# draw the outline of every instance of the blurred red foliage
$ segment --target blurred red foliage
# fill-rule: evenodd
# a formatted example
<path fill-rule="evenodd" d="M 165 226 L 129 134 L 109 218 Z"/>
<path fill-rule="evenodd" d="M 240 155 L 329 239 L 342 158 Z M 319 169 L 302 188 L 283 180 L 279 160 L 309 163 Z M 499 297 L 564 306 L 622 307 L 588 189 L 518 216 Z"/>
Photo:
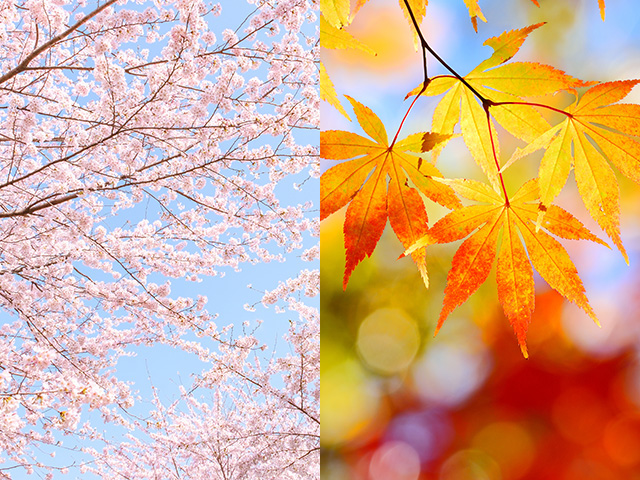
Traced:
<path fill-rule="evenodd" d="M 385 398 L 385 413 L 369 438 L 360 443 L 354 442 L 336 452 L 350 467 L 352 478 L 364 480 L 385 478 L 374 471 L 376 453 L 392 442 L 403 442 L 414 448 L 421 465 L 420 475 L 397 473 L 389 480 L 554 480 L 640 480 L 640 398 L 634 390 L 634 379 L 639 384 L 636 353 L 630 349 L 605 358 L 591 357 L 577 349 L 560 334 L 532 333 L 531 343 L 541 347 L 526 361 L 513 345 L 513 334 L 506 328 L 492 332 L 491 342 L 494 355 L 493 371 L 482 386 L 463 404 L 453 409 L 425 402 L 408 386 L 394 391 Z M 538 296 L 535 316 L 553 330 L 559 326 L 563 303 L 558 293 L 550 292 Z"/>

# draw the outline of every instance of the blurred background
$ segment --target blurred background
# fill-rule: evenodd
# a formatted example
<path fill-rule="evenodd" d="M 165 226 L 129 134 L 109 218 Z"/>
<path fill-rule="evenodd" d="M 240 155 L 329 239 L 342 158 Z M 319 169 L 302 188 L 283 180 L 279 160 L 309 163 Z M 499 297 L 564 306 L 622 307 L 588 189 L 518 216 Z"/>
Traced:
<path fill-rule="evenodd" d="M 373 256 L 358 265 L 345 292 L 341 286 L 345 260 L 342 233 L 345 209 L 323 221 L 321 239 L 321 337 L 322 477 L 331 480 L 629 480 L 640 479 L 640 187 L 620 175 L 622 239 L 631 257 L 628 267 L 618 252 L 587 242 L 563 241 L 577 267 L 602 326 L 598 328 L 580 309 L 566 302 L 536 274 L 536 308 L 528 334 L 529 360 L 524 359 L 496 297 L 495 270 L 476 294 L 448 318 L 436 339 L 433 334 L 442 303 L 446 276 L 459 243 L 428 248 L 430 287 L 427 291 L 410 259 L 395 260 L 404 251 L 388 226 Z M 479 22 L 479 33 L 474 32 L 463 0 L 430 0 L 422 29 L 433 48 L 461 74 L 465 74 L 493 52 L 481 43 L 501 32 L 543 21 L 548 24 L 532 33 L 515 60 L 548 63 L 586 81 L 640 78 L 640 11 L 636 0 L 608 0 L 605 23 L 600 18 L 597 0 L 540 0 L 540 9 L 529 0 L 480 0 L 487 23 Z M 393 136 L 408 106 L 403 97 L 423 80 L 421 57 L 413 48 L 413 38 L 396 0 L 369 0 L 347 30 L 378 53 L 375 57 L 361 51 L 323 51 L 323 60 L 339 94 L 348 94 L 376 111 Z M 460 138 L 450 142 L 436 164 L 446 177 L 483 179 Z M 400 136 L 430 129 L 432 111 L 441 97 L 419 99 Z M 572 178 L 556 202 L 576 215 L 598 236 L 607 238 L 585 211 Z M 506 177 L 510 191 L 536 175 L 540 155 L 526 158 L 510 168 Z M 321 129 L 362 130 L 324 102 Z M 500 131 L 501 147 L 507 156 L 522 143 Z M 427 202 L 431 225 L 446 211 Z M 640 103 L 640 86 L 625 101 Z M 445 72 L 430 59 L 429 75 Z M 572 97 L 560 95 L 552 101 L 567 105 Z"/>

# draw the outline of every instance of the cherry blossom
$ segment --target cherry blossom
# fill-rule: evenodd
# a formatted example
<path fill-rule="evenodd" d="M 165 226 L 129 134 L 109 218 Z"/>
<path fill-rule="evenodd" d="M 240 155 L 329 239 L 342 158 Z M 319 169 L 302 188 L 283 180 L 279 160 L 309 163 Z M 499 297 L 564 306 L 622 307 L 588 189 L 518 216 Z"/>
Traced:
<path fill-rule="evenodd" d="M 200 0 L 26 0 L 0 3 L 0 362 L 0 478 L 20 478 L 35 472 L 46 478 L 85 473 L 99 478 L 162 479 L 319 479 L 319 319 L 314 297 L 318 295 L 318 219 L 313 202 L 283 200 L 282 188 L 313 193 L 319 175 L 317 130 L 319 122 L 317 0 L 238 0 L 213 4 Z M 292 278 L 261 283 L 262 298 L 247 301 L 282 312 L 291 322 L 283 351 L 273 352 L 254 331 L 216 315 L 216 307 L 197 286 L 202 280 L 234 273 L 250 265 L 285 261 L 292 258 L 312 263 Z M 206 367 L 183 384 L 180 397 L 169 404 L 157 393 L 144 417 L 135 408 L 141 402 L 135 386 L 119 378 L 118 361 L 142 346 L 165 345 L 197 357 Z M 174 284 L 194 281 L 193 296 L 177 295 Z M 234 8 L 249 12 L 232 23 Z M 54 459 L 55 452 L 65 451 L 65 465 Z"/>

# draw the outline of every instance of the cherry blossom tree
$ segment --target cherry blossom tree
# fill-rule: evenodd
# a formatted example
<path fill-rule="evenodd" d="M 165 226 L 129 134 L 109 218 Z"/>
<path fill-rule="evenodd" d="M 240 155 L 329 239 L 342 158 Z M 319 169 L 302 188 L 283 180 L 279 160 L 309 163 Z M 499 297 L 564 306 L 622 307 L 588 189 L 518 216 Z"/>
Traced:
<path fill-rule="evenodd" d="M 0 478 L 23 478 L 26 472 L 52 479 L 67 472 L 104 478 L 151 479 L 319 479 L 319 317 L 313 298 L 319 291 L 316 210 L 311 202 L 282 200 L 281 189 L 295 187 L 301 196 L 317 187 L 318 69 L 317 0 L 240 0 L 211 4 L 202 0 L 19 0 L 0 0 L 0 374 Z M 285 313 L 290 322 L 285 352 L 269 353 L 252 329 L 216 315 L 198 282 L 252 265 L 294 258 L 312 262 L 295 277 L 268 285 L 257 303 Z M 145 415 L 136 410 L 136 387 L 119 378 L 118 361 L 142 346 L 165 345 L 193 355 L 206 366 L 182 388 L 179 398 L 167 404 L 158 393 Z M 174 293 L 179 282 L 194 282 L 185 296 Z M 66 464 L 46 460 L 57 451 L 65 451 Z"/>

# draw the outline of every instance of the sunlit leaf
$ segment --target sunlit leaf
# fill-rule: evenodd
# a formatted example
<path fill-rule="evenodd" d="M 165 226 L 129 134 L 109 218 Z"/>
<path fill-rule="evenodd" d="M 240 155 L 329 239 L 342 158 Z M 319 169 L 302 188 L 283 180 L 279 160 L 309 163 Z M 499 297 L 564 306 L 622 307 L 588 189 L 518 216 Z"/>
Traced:
<path fill-rule="evenodd" d="M 640 142 L 630 136 L 640 134 L 640 109 L 638 105 L 624 104 L 611 104 L 624 98 L 640 80 L 629 80 L 601 83 L 587 90 L 582 97 L 566 109 L 566 118 L 559 127 L 554 127 L 557 133 L 549 144 L 541 163 L 539 175 L 542 205 L 548 206 L 563 188 L 573 166 L 579 192 L 589 213 L 613 241 L 628 263 L 628 258 L 620 237 L 619 214 L 619 189 L 615 175 L 608 162 L 612 163 L 624 174 L 640 184 Z M 540 213 L 538 224 L 542 221 L 545 213 Z"/>
<path fill-rule="evenodd" d="M 535 224 L 540 203 L 537 183 L 535 179 L 528 182 L 508 201 L 499 197 L 490 186 L 467 180 L 455 181 L 457 192 L 465 191 L 468 197 L 488 203 L 483 205 L 471 205 L 452 211 L 433 225 L 423 237 L 405 251 L 405 255 L 433 244 L 452 242 L 466 238 L 454 256 L 452 266 L 447 277 L 443 306 L 438 322 L 436 333 L 452 311 L 467 300 L 487 279 L 497 254 L 498 258 L 496 277 L 499 301 L 516 334 L 523 355 L 527 356 L 526 335 L 534 307 L 534 291 L 533 268 L 556 290 L 566 298 L 580 307 L 597 322 L 596 317 L 585 295 L 585 291 L 576 269 L 562 245 L 545 231 L 566 239 L 583 239 L 605 244 L 569 213 L 557 206 L 551 205 L 541 229 L 537 230 Z"/>
<path fill-rule="evenodd" d="M 321 131 L 321 157 L 334 160 L 353 159 L 335 166 L 326 171 L 321 178 L 321 219 L 348 204 L 344 229 L 346 264 L 343 286 L 346 287 L 350 276 L 357 264 L 373 252 L 384 229 L 388 218 L 396 235 L 405 248 L 414 243 L 427 232 L 427 215 L 421 194 L 449 208 L 456 208 L 461 205 L 452 188 L 432 179 L 442 176 L 436 167 L 410 152 L 425 152 L 450 139 L 449 135 L 425 133 L 413 134 L 389 146 L 387 131 L 379 118 L 369 108 L 347 96 L 352 105 L 359 124 L 371 139 L 350 132 L 338 131 Z M 418 266 L 423 279 L 427 283 L 426 261 L 424 251 L 414 251 L 412 257 Z"/>

